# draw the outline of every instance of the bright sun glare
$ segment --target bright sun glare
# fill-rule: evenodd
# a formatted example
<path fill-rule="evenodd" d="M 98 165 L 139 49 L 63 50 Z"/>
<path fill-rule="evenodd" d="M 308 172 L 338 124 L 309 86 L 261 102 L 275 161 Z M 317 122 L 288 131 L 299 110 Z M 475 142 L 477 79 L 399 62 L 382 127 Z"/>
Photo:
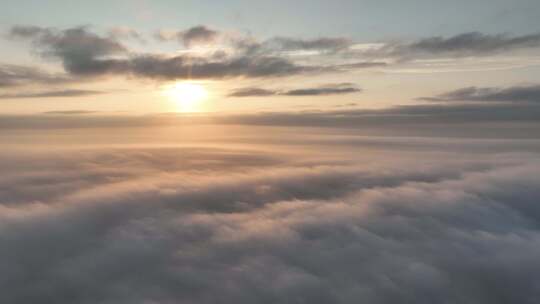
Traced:
<path fill-rule="evenodd" d="M 195 112 L 200 110 L 200 104 L 208 95 L 207 91 L 203 85 L 195 83 L 187 82 L 181 82 L 173 85 L 165 89 L 165 93 L 176 105 L 179 111 L 184 112 Z"/>

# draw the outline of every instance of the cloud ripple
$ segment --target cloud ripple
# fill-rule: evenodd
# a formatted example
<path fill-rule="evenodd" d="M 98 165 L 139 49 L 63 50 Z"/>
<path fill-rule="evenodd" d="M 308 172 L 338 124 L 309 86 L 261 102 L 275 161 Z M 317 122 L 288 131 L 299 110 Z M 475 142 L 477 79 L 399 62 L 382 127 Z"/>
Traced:
<path fill-rule="evenodd" d="M 300 157 L 292 150 L 261 154 L 258 150 L 225 148 L 100 148 L 45 152 L 2 152 L 0 160 L 4 169 L 0 183 L 0 264 L 2 270 L 0 303 L 31 303 L 45 300 L 56 303 L 161 303 L 184 302 L 213 303 L 220 301 L 240 303 L 267 302 L 287 303 L 292 299 L 300 303 L 390 303 L 403 302 L 426 303 L 535 303 L 539 295 L 540 274 L 540 210 L 538 206 L 540 158 L 534 153 L 504 153 L 470 154 L 465 143 L 458 158 L 448 158 L 443 149 L 437 153 L 415 150 L 397 153 L 392 144 L 371 156 L 359 156 L 354 145 L 343 151 L 314 149 Z"/>

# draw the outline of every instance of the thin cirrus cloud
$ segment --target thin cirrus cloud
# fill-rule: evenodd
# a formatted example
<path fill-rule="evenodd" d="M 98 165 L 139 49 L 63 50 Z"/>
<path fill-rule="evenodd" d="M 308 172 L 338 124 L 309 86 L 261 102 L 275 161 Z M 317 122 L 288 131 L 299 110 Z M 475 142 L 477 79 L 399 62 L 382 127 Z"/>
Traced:
<path fill-rule="evenodd" d="M 419 98 L 420 100 L 431 101 L 475 101 L 498 102 L 523 102 L 540 103 L 540 85 L 533 85 L 529 86 L 517 86 L 504 88 L 490 87 L 468 87 L 448 92 L 432 97 L 425 97 Z"/>
<path fill-rule="evenodd" d="M 382 43 L 374 47 L 366 49 L 349 49 L 347 53 L 370 58 L 393 58 L 399 61 L 438 57 L 460 57 L 471 56 L 475 57 L 494 55 L 520 50 L 535 49 L 540 48 L 540 33 L 513 36 L 508 34 L 486 34 L 478 32 L 467 32 L 448 37 L 436 36 L 424 38 L 415 41 L 407 42 L 396 42 Z"/>
<path fill-rule="evenodd" d="M 495 53 L 519 49 L 536 48 L 540 47 L 540 33 L 524 35 L 496 34 L 486 34 L 478 32 L 467 32 L 448 37 L 438 36 L 426 37 L 415 41 L 380 43 L 380 47 L 366 51 L 365 54 L 402 57 L 428 55 L 447 55 L 462 56 L 487 55 Z M 193 42 L 211 43 L 221 39 L 248 49 L 252 52 L 268 53 L 286 51 L 307 50 L 354 52 L 355 41 L 345 37 L 322 37 L 311 39 L 278 36 L 261 41 L 248 36 L 239 36 L 226 32 L 213 29 L 203 25 L 199 25 L 182 31 L 172 31 L 162 30 L 155 33 L 159 40 L 171 40 L 175 39 L 183 42 L 187 47 Z"/>
<path fill-rule="evenodd" d="M 411 50 L 436 54 L 441 53 L 470 54 L 488 54 L 501 51 L 524 48 L 540 47 L 540 34 L 536 34 L 517 36 L 513 36 L 502 34 L 494 35 L 490 35 L 477 32 L 470 32 L 447 38 L 439 37 L 434 37 L 423 39 L 409 45 L 407 48 Z"/>
<path fill-rule="evenodd" d="M 259 41 L 250 36 L 240 35 L 236 33 L 216 30 L 204 25 L 199 25 L 181 31 L 167 30 L 163 29 L 156 32 L 154 36 L 161 41 L 177 40 L 188 48 L 194 45 L 206 44 L 210 44 L 218 42 L 231 45 L 235 47 L 249 49 L 250 52 L 254 52 L 267 53 L 284 51 L 305 50 L 315 50 L 332 51 L 345 50 L 353 44 L 352 40 L 342 37 L 322 37 L 311 39 L 307 39 L 277 36 L 263 41 Z"/>
<path fill-rule="evenodd" d="M 133 40 L 137 41 L 146 45 L 147 41 L 141 33 L 134 29 L 126 26 L 118 26 L 116 27 L 112 27 L 108 32 L 109 36 L 113 37 L 114 39 L 123 40 L 121 39 Z"/>
<path fill-rule="evenodd" d="M 333 84 L 310 88 L 306 88 L 287 90 L 272 90 L 254 87 L 242 88 L 235 90 L 228 95 L 230 97 L 252 97 L 275 96 L 315 96 L 338 95 L 356 93 L 363 91 L 351 83 L 339 83 L 337 84 Z"/>
<path fill-rule="evenodd" d="M 69 90 L 45 91 L 41 92 L 27 93 L 0 94 L 0 99 L 20 99 L 39 98 L 62 97 L 78 97 L 103 94 L 106 93 L 102 91 L 90 90 L 83 90 L 71 89 Z"/>
<path fill-rule="evenodd" d="M 349 39 L 341 37 L 324 37 L 312 39 L 304 39 L 285 37 L 276 37 L 268 40 L 262 43 L 260 47 L 272 50 L 288 51 L 301 50 L 312 50 L 335 51 L 344 50 L 350 47 L 354 43 Z"/>
<path fill-rule="evenodd" d="M 97 111 L 79 110 L 66 110 L 64 111 L 51 111 L 43 112 L 43 114 L 56 115 L 82 115 L 98 113 Z"/>

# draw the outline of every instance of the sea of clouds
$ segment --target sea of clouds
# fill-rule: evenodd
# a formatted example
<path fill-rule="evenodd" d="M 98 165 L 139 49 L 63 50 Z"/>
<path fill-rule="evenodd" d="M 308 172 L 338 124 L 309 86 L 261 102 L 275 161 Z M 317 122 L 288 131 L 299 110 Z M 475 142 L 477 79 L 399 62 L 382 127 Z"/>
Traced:
<path fill-rule="evenodd" d="M 151 130 L 122 129 L 10 130 L 1 134 L 0 169 L 0 303 L 102 304 L 199 303 L 536 303 L 540 297 L 540 143 L 537 139 L 413 137 L 356 136 L 354 132 L 339 129 L 248 127 L 218 127 L 212 132 L 170 128 Z"/>

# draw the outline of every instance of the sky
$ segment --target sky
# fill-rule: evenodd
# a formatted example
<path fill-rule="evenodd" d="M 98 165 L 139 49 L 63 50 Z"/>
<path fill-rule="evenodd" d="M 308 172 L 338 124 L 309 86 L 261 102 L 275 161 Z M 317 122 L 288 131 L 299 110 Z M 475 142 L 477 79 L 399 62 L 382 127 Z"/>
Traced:
<path fill-rule="evenodd" d="M 540 296 L 540 1 L 504 0 L 254 1 L 240 0 L 218 1 L 0 1 L 0 274 L 0 303 L 109 304 L 234 303 L 417 303 L 534 304 Z"/>
<path fill-rule="evenodd" d="M 345 104 L 368 109 L 420 103 L 418 98 L 432 96 L 466 87 L 499 88 L 534 85 L 533 79 L 540 77 L 539 52 L 540 4 L 536 1 L 413 1 L 297 1 L 293 8 L 284 1 L 108 1 L 48 1 L 45 6 L 39 1 L 7 1 L 0 13 L 0 26 L 3 54 L 0 64 L 2 113 L 35 113 L 53 111 L 76 111 L 129 112 L 138 114 L 172 112 L 251 112 L 307 109 L 326 110 Z M 181 92 L 191 90 L 177 85 L 192 81 L 205 95 L 192 100 Z M 240 99 L 236 91 L 256 88 L 260 94 L 244 94 Z M 346 90 L 321 90 L 336 87 Z M 299 90 L 305 94 L 288 95 Z"/>

